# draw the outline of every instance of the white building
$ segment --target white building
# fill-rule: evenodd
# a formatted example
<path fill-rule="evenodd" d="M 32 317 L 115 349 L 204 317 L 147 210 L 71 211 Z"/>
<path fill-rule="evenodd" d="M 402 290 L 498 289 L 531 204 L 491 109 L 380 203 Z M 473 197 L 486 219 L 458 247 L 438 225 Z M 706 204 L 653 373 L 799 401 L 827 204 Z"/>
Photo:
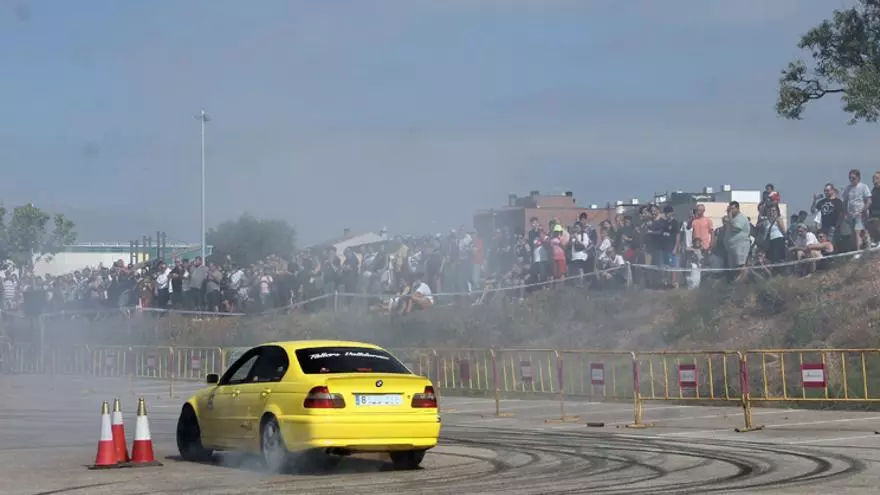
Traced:
<path fill-rule="evenodd" d="M 135 256 L 138 262 L 146 261 L 156 256 L 157 246 L 146 248 L 138 246 L 134 251 L 130 243 L 79 243 L 67 246 L 49 260 L 43 259 L 36 262 L 34 266 L 35 275 L 43 276 L 47 274 L 55 276 L 69 273 L 86 268 L 109 267 L 120 260 L 127 265 Z M 183 244 L 166 244 L 164 257 L 169 262 L 175 258 L 193 258 L 200 255 L 200 246 Z M 209 256 L 212 251 L 212 247 L 208 245 L 207 252 Z"/>

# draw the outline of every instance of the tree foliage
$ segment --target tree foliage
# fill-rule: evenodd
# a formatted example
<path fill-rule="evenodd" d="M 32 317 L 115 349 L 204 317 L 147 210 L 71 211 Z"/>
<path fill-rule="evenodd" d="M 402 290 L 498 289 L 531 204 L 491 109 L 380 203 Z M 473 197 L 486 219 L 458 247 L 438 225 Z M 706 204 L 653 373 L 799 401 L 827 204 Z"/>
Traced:
<path fill-rule="evenodd" d="M 798 47 L 811 53 L 812 60 L 810 64 L 800 58 L 792 62 L 782 72 L 776 110 L 779 115 L 791 119 L 800 119 L 808 103 L 830 94 L 840 94 L 843 104 L 843 110 L 851 115 L 850 125 L 859 121 L 876 122 L 880 116 L 880 0 L 859 0 L 857 5 L 848 9 L 834 11 L 832 18 L 811 29 L 801 38 Z"/>
<path fill-rule="evenodd" d="M 295 242 L 295 229 L 285 221 L 277 219 L 259 219 L 249 214 L 244 214 L 236 220 L 229 220 L 222 223 L 207 233 L 206 238 L 208 244 L 213 246 L 213 252 L 212 259 L 221 263 L 229 256 L 236 263 L 242 266 L 249 266 L 272 255 L 285 256 L 293 254 Z"/>
<path fill-rule="evenodd" d="M 74 243 L 76 239 L 75 224 L 61 213 L 51 214 L 31 204 L 27 204 L 13 209 L 11 217 L 7 220 L 8 210 L 0 204 L 0 261 L 12 261 L 16 267 L 23 269 L 32 268 L 34 263 L 39 260 L 49 260 L 66 245 Z"/>

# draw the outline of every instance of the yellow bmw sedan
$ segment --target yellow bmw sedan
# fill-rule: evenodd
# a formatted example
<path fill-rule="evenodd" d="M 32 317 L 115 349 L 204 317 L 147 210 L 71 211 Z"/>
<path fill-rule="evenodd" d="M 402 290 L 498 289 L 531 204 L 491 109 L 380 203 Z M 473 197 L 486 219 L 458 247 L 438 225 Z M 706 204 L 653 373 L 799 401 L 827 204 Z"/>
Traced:
<path fill-rule="evenodd" d="M 187 460 L 206 460 L 216 451 L 239 451 L 260 454 L 270 470 L 279 472 L 289 467 L 310 469 L 355 452 L 388 452 L 396 468 L 411 469 L 419 466 L 427 450 L 437 446 L 440 429 L 438 405 L 432 384 L 426 377 L 416 375 L 386 350 L 371 344 L 342 341 L 290 341 L 265 344 L 249 349 L 220 376 L 213 374 L 206 376 L 209 387 L 199 391 L 183 405 L 177 425 L 177 442 L 180 455 Z"/>

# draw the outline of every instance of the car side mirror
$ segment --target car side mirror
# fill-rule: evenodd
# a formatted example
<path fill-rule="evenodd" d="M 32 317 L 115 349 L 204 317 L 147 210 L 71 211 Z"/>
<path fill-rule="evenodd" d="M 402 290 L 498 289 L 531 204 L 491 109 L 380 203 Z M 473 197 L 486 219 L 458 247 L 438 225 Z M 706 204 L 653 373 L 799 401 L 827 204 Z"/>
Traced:
<path fill-rule="evenodd" d="M 209 384 L 215 384 L 219 382 L 219 375 L 217 374 L 207 374 L 206 379 L 206 383 Z"/>

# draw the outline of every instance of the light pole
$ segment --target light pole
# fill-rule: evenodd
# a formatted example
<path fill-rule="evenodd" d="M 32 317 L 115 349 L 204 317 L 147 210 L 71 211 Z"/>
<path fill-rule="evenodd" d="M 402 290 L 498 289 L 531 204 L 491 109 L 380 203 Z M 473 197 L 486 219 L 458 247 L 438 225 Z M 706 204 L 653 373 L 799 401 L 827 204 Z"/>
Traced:
<path fill-rule="evenodd" d="M 201 121 L 201 255 L 203 262 L 206 262 L 206 166 L 205 139 L 206 123 L 211 119 L 203 108 L 200 114 L 194 117 Z"/>

